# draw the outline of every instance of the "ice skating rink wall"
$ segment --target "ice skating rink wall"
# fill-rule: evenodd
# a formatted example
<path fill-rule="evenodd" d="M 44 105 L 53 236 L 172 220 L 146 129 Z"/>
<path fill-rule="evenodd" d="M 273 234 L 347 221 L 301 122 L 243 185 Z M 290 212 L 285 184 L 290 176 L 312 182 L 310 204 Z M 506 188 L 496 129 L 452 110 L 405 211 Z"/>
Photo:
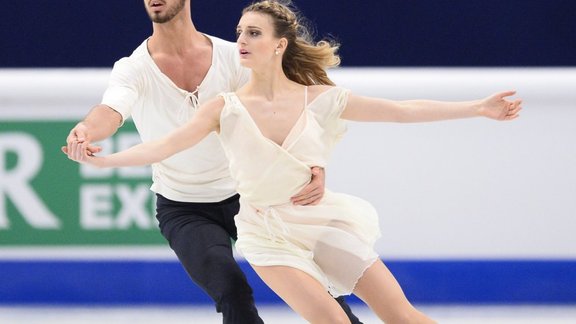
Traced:
<path fill-rule="evenodd" d="M 576 304 L 576 68 L 342 68 L 329 72 L 334 81 L 358 94 L 400 100 L 424 98 L 457 101 L 477 99 L 502 90 L 517 90 L 525 105 L 520 118 L 512 122 L 498 122 L 481 118 L 420 124 L 349 123 L 349 129 L 326 169 L 327 189 L 356 195 L 370 201 L 379 211 L 382 236 L 375 247 L 412 300 L 419 303 Z M 99 102 L 108 80 L 110 69 L 0 69 L 0 304 L 156 304 L 209 303 L 203 292 L 191 284 L 157 229 L 147 167 L 100 171 L 79 166 L 59 152 L 71 127 Z M 102 143 L 106 151 L 126 148 L 140 141 L 130 121 L 113 138 Z M 258 302 L 281 302 L 258 279 L 239 255 L 238 259 L 253 286 Z"/>

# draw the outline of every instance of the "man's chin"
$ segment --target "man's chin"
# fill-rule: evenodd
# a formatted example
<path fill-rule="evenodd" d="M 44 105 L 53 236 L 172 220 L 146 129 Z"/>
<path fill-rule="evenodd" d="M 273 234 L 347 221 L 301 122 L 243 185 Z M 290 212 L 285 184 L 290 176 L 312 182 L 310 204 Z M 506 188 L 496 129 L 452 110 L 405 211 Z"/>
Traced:
<path fill-rule="evenodd" d="M 155 23 L 160 24 L 166 23 L 172 20 L 175 17 L 170 17 L 165 15 L 161 15 L 153 13 L 151 14 L 149 14 L 149 19 L 150 17 L 151 22 Z"/>
<path fill-rule="evenodd" d="M 172 19 L 168 19 L 165 17 L 152 17 L 150 18 L 153 23 L 162 24 L 169 22 Z"/>

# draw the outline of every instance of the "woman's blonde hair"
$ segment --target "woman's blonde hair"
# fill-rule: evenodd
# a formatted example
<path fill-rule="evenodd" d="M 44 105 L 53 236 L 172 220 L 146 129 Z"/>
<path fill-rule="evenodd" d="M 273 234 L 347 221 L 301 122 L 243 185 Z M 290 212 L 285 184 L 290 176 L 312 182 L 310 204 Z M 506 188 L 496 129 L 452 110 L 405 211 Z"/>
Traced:
<path fill-rule="evenodd" d="M 340 63 L 340 58 L 337 54 L 339 44 L 327 39 L 314 43 L 309 30 L 302 21 L 290 0 L 268 0 L 255 2 L 245 8 L 242 13 L 253 12 L 265 14 L 269 15 L 272 19 L 275 31 L 275 36 L 279 38 L 285 38 L 289 41 L 286 50 L 283 56 L 282 66 L 285 74 L 291 80 L 304 85 L 313 85 L 317 84 L 328 85 L 335 85 L 327 76 L 326 69 L 332 67 L 337 67 Z"/>

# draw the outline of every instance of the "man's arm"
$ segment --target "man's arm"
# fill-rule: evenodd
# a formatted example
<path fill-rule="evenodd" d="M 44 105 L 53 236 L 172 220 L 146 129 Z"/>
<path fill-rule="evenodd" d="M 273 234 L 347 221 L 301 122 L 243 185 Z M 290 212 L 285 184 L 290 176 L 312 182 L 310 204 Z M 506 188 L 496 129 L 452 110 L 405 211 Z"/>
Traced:
<path fill-rule="evenodd" d="M 105 139 L 113 135 L 122 124 L 122 117 L 120 113 L 106 105 L 99 104 L 92 109 L 83 121 L 79 122 L 70 132 L 67 138 L 67 146 L 62 147 L 62 151 L 71 159 L 78 162 L 82 154 L 87 150 L 93 154 L 101 151 L 101 147 L 92 146 L 91 143 Z"/>

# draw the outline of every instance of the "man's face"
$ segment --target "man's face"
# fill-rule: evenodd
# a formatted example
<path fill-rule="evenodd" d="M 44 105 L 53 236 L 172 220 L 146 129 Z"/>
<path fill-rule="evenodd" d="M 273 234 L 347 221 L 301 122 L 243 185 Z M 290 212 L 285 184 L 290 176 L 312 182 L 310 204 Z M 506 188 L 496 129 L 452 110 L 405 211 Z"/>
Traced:
<path fill-rule="evenodd" d="M 144 4 L 147 12 L 152 22 L 157 23 L 164 23 L 168 22 L 174 18 L 184 7 L 187 0 L 144 0 Z"/>

